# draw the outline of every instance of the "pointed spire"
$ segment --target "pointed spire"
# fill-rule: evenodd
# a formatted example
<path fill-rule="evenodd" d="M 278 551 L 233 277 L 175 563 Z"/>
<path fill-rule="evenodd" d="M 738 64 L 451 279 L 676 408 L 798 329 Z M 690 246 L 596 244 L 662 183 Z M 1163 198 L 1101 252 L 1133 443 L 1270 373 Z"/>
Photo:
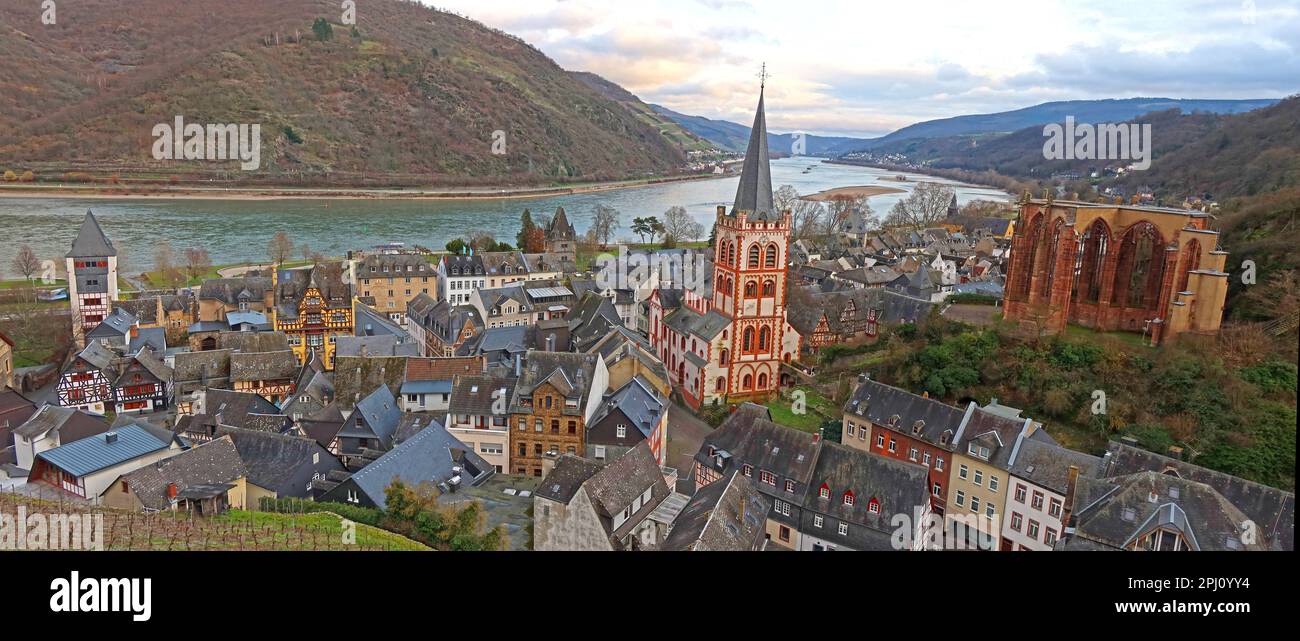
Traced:
<path fill-rule="evenodd" d="M 750 219 L 765 220 L 779 220 L 783 214 L 774 211 L 769 159 L 768 138 L 765 115 L 765 86 L 766 72 L 764 66 L 763 85 L 760 90 L 760 95 L 735 201 L 731 212 L 733 216 L 742 211 L 747 212 Z"/>
<path fill-rule="evenodd" d="M 112 257 L 118 255 L 112 244 L 107 238 L 98 223 L 92 211 L 88 210 L 70 252 L 65 256 L 69 258 L 86 257 Z"/>

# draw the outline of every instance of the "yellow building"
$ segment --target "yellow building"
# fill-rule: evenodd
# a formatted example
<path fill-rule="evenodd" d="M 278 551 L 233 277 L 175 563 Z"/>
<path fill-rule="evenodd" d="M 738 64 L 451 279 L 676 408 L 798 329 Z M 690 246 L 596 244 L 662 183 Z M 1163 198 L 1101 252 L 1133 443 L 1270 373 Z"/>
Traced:
<path fill-rule="evenodd" d="M 325 369 L 334 370 L 337 337 L 353 335 L 354 317 L 352 287 L 344 278 L 345 268 L 341 263 L 324 263 L 310 267 L 277 270 L 274 279 L 275 302 L 272 312 L 273 329 L 286 333 L 290 347 L 301 364 L 305 364 L 309 353 L 320 352 Z"/>
<path fill-rule="evenodd" d="M 14 342 L 1 332 L 0 335 L 0 391 L 7 387 L 13 387 L 14 359 Z"/>
<path fill-rule="evenodd" d="M 1033 421 L 974 407 L 973 402 L 967 417 L 955 436 L 946 501 L 945 522 L 946 546 L 952 549 L 971 549 L 998 550 L 1001 546 L 1001 534 L 1007 495 L 1010 490 L 1009 460 L 1018 437 Z"/>

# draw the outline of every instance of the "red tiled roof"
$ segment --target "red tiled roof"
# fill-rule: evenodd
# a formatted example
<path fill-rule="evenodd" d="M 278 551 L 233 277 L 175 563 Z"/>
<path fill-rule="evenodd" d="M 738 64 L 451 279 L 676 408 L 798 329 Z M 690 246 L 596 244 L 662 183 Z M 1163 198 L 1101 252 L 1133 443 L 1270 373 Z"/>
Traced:
<path fill-rule="evenodd" d="M 482 356 L 474 357 L 438 358 L 408 358 L 404 381 L 450 380 L 455 376 L 459 374 L 480 375 L 484 373 L 485 363 Z"/>

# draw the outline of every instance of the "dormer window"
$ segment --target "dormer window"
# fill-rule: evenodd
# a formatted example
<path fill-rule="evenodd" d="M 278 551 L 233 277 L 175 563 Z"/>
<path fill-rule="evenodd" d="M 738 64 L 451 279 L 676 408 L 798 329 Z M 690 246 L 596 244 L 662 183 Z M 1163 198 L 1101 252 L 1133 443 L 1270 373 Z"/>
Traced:
<path fill-rule="evenodd" d="M 843 505 L 852 507 L 851 506 L 855 505 L 855 498 L 851 491 L 846 491 L 842 497 Z"/>
<path fill-rule="evenodd" d="M 819 498 L 824 499 L 830 499 L 830 492 L 829 487 L 824 483 L 819 490 Z"/>
<path fill-rule="evenodd" d="M 793 493 L 795 490 L 795 483 L 791 480 L 786 480 L 785 485 L 785 491 L 788 493 Z"/>
<path fill-rule="evenodd" d="M 880 503 L 876 497 L 872 497 L 869 502 L 868 507 L 868 511 L 872 514 L 880 514 Z"/>
<path fill-rule="evenodd" d="M 742 467 L 743 474 L 747 477 L 752 477 L 752 466 L 748 464 L 744 464 Z"/>

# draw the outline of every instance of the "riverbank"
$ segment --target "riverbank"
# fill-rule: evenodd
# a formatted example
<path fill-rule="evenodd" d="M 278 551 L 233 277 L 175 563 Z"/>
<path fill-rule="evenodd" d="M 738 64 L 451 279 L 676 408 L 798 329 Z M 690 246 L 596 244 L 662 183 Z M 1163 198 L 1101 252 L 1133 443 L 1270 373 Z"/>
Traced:
<path fill-rule="evenodd" d="M 161 185 L 137 186 L 73 184 L 54 185 L 30 183 L 0 184 L 0 198 L 36 198 L 106 200 L 233 200 L 256 201 L 291 200 L 480 200 L 525 199 L 583 194 L 675 183 L 694 182 L 731 177 L 732 175 L 701 174 L 597 183 L 586 183 L 560 187 L 483 187 L 428 190 L 397 188 L 356 188 L 320 189 L 296 187 L 196 187 Z"/>
<path fill-rule="evenodd" d="M 945 179 L 955 186 L 977 189 L 989 189 L 1002 191 L 1013 197 L 1017 196 L 1019 192 L 996 185 L 983 184 L 956 177 L 946 172 L 949 170 L 923 170 L 878 164 L 871 164 L 834 159 L 824 160 L 825 164 L 874 169 L 891 172 L 896 172 L 906 180 L 901 181 L 921 182 L 906 174 L 913 174 Z M 1001 178 L 1008 180 L 1015 180 L 1014 178 L 997 174 Z M 897 180 L 892 177 L 888 180 Z"/>

